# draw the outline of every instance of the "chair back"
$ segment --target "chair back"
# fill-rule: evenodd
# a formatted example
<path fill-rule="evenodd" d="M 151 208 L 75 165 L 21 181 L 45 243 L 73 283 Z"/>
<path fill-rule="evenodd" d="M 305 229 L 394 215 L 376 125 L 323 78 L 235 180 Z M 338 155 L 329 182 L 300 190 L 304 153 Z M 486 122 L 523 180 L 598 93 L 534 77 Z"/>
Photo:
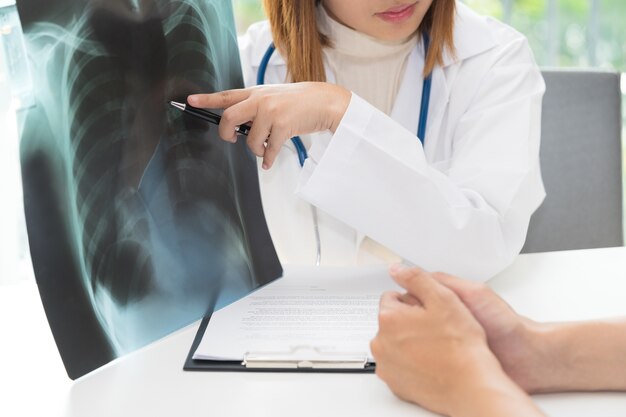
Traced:
<path fill-rule="evenodd" d="M 546 87 L 542 116 L 542 133 L 540 154 L 542 174 L 547 196 L 544 202 L 532 216 L 522 253 L 619 246 L 623 246 L 622 207 L 621 131 L 621 102 L 619 74 L 603 72 L 573 71 L 543 71 Z"/>

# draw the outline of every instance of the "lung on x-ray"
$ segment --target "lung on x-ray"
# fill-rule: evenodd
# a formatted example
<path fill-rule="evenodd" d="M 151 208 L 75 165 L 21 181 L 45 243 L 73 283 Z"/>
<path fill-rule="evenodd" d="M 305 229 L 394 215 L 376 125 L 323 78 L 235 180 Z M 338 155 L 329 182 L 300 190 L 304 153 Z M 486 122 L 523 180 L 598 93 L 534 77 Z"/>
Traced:
<path fill-rule="evenodd" d="M 17 0 L 33 84 L 32 105 L 20 113 L 21 155 L 26 216 L 33 264 L 42 301 L 58 347 L 70 378 L 75 378 L 186 325 L 283 274 L 266 226 L 260 200 L 256 161 L 242 139 L 235 145 L 220 141 L 216 127 L 168 108 L 168 100 L 184 101 L 188 94 L 242 87 L 242 78 L 230 0 Z"/>

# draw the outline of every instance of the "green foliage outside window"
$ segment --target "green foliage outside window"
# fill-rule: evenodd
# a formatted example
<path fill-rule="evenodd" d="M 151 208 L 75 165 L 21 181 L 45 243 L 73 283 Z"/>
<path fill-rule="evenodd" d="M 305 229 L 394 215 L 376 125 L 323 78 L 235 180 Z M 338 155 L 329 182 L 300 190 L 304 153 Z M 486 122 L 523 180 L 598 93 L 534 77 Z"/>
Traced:
<path fill-rule="evenodd" d="M 239 33 L 244 33 L 247 28 L 253 23 L 266 18 L 262 5 L 262 0 L 233 0 L 234 13 L 235 15 L 237 29 Z"/>

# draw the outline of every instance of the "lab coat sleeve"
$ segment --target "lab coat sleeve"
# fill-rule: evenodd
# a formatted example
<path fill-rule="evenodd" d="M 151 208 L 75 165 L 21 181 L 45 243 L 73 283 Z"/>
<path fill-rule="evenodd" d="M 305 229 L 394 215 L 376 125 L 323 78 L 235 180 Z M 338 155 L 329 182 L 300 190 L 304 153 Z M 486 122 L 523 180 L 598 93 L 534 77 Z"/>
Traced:
<path fill-rule="evenodd" d="M 410 262 L 432 271 L 443 271 L 470 279 L 487 280 L 510 264 L 523 246 L 530 217 L 545 196 L 539 169 L 539 147 L 541 102 L 545 86 L 525 40 L 508 46 L 494 59 L 454 126 L 451 159 L 435 167 L 427 162 L 422 146 L 413 134 L 354 94 L 343 118 L 327 148 L 314 150 L 301 175 L 298 193 L 301 197 L 387 247 Z"/>

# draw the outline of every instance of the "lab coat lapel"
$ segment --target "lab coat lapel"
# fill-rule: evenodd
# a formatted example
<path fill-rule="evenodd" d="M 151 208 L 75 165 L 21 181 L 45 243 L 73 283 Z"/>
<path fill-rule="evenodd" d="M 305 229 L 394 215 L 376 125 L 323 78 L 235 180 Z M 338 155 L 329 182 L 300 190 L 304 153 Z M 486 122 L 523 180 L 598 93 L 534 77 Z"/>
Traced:
<path fill-rule="evenodd" d="M 489 27 L 485 22 L 486 18 L 473 13 L 464 5 L 460 3 L 457 6 L 457 13 L 455 21 L 454 42 L 456 50 L 454 54 L 450 54 L 448 50 L 444 51 L 443 66 L 436 66 L 433 71 L 429 113 L 426 133 L 425 152 L 428 159 L 432 161 L 438 145 L 438 141 L 442 140 L 442 126 L 451 94 L 450 86 L 453 84 L 461 62 L 486 51 L 492 48 L 497 44 Z"/>
<path fill-rule="evenodd" d="M 429 108 L 424 149 L 427 159 L 432 160 L 433 153 L 437 148 L 437 142 L 440 138 L 441 127 L 446 107 L 450 97 L 450 93 L 447 81 L 443 69 L 437 65 L 433 70 L 432 75 L 432 82 Z"/>

